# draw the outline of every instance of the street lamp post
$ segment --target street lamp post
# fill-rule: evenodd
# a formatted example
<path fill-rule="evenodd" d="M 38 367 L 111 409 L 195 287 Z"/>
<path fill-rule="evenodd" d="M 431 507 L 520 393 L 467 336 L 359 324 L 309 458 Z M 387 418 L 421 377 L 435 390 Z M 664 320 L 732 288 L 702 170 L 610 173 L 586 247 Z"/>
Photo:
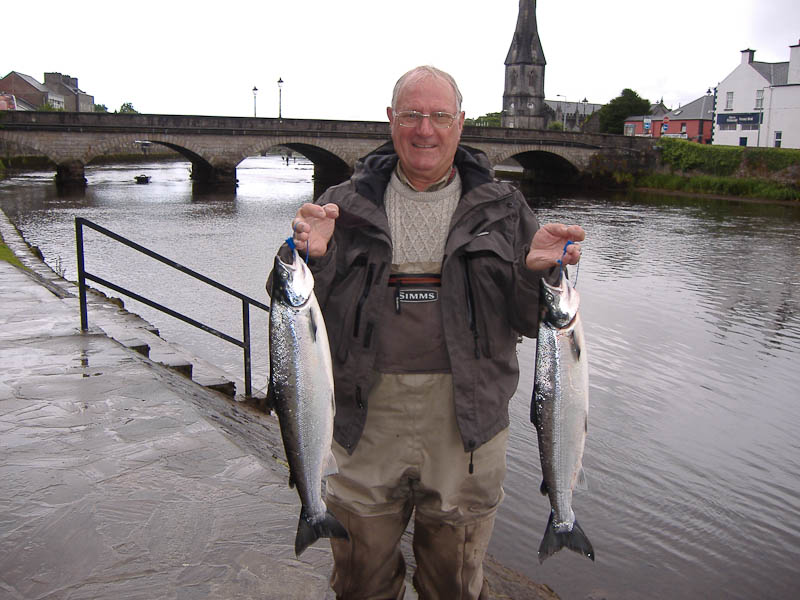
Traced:
<path fill-rule="evenodd" d="M 586 109 L 588 101 L 588 100 L 585 96 L 584 99 L 581 101 L 584 107 L 583 116 L 584 117 L 582 122 L 581 129 L 583 131 L 585 131 L 586 115 Z"/>
<path fill-rule="evenodd" d="M 283 82 L 282 78 L 279 77 L 278 81 L 277 82 L 279 93 L 279 119 L 283 118 L 282 117 L 282 88 Z"/>
<path fill-rule="evenodd" d="M 254 102 L 254 117 L 256 117 L 257 113 L 256 98 L 258 90 L 256 86 L 254 86 L 252 90 L 253 94 Z"/>
<path fill-rule="evenodd" d="M 562 108 L 562 114 L 563 120 L 562 127 L 562 131 L 566 131 L 566 104 L 567 106 L 566 96 L 557 93 L 557 97 L 561 97 L 564 98 L 564 104 Z"/>

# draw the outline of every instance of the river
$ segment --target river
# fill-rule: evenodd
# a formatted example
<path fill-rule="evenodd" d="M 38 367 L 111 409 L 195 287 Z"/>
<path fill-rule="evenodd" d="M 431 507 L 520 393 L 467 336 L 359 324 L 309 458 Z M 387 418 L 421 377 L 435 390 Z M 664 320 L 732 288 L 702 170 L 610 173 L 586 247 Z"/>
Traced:
<path fill-rule="evenodd" d="M 800 597 L 800 219 L 800 207 L 631 193 L 611 196 L 573 194 L 531 200 L 542 221 L 558 220 L 582 224 L 588 232 L 577 280 L 590 359 L 590 424 L 584 460 L 589 489 L 575 495 L 575 511 L 596 552 L 596 563 L 565 550 L 539 565 L 536 552 L 549 514 L 548 500 L 539 494 L 540 474 L 534 429 L 528 420 L 535 342 L 527 340 L 518 349 L 523 374 L 511 407 L 512 419 L 506 494 L 489 551 L 502 563 L 552 587 L 563 599 L 612 600 L 695 598 L 780 599 Z M 188 177 L 188 162 L 87 167 L 88 187 L 82 196 L 60 197 L 55 191 L 50 172 L 30 173 L 0 182 L 0 206 L 48 262 L 71 279 L 76 279 L 74 217 L 82 216 L 259 300 L 267 301 L 263 283 L 298 205 L 311 198 L 313 166 L 302 158 L 286 163 L 278 156 L 248 158 L 238 167 L 239 187 L 235 196 L 194 195 Z M 87 231 L 87 269 L 138 291 L 152 292 L 156 299 L 239 337 L 241 326 L 241 306 Z M 241 378 L 241 352 L 220 340 L 129 300 L 125 305 L 154 323 L 168 340 L 172 338 Z M 262 389 L 266 382 L 266 315 L 254 315 L 254 385 Z M 135 185 L 134 176 L 145 171 L 152 177 L 150 185 Z"/>

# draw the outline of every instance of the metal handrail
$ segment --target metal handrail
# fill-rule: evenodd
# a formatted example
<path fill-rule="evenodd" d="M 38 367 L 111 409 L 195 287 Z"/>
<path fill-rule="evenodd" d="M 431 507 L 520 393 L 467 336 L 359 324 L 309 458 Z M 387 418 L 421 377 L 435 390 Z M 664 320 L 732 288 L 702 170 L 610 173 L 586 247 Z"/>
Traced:
<path fill-rule="evenodd" d="M 245 394 L 248 398 L 252 397 L 251 354 L 250 331 L 250 305 L 269 312 L 269 306 L 262 303 L 205 276 L 84 218 L 75 217 L 80 307 L 81 331 L 88 331 L 88 317 L 86 291 L 86 280 L 90 280 L 136 300 L 193 326 L 203 330 L 243 349 L 244 356 Z M 129 247 L 241 300 L 242 304 L 242 341 L 143 296 L 86 271 L 84 257 L 83 226 L 94 230 Z"/>

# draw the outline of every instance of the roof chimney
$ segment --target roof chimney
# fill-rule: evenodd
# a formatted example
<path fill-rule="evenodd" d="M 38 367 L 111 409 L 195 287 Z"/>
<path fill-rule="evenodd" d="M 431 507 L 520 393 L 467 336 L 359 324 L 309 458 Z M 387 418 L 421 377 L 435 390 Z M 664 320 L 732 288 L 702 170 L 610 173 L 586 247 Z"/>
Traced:
<path fill-rule="evenodd" d="M 755 50 L 751 49 L 746 49 L 741 51 L 742 53 L 742 60 L 741 64 L 751 64 L 753 61 Z"/>
<path fill-rule="evenodd" d="M 790 55 L 788 76 L 787 83 L 792 84 L 796 84 L 800 83 L 800 40 L 797 45 L 790 46 Z"/>

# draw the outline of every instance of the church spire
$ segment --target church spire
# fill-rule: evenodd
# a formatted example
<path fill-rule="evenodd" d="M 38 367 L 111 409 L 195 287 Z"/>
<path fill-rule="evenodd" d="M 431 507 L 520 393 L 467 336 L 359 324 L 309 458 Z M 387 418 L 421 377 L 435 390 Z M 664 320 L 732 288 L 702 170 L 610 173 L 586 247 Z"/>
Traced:
<path fill-rule="evenodd" d="M 536 18 L 536 0 L 520 0 L 518 19 L 511 46 L 505 61 L 505 87 L 503 101 L 502 126 L 509 127 L 539 129 L 544 128 L 545 121 L 544 106 L 544 74 L 546 62 L 538 33 Z"/>
<path fill-rule="evenodd" d="M 544 66 L 546 63 L 538 32 L 536 17 L 536 0 L 520 0 L 518 19 L 511 46 L 505 61 L 505 65 L 519 64 Z"/>

